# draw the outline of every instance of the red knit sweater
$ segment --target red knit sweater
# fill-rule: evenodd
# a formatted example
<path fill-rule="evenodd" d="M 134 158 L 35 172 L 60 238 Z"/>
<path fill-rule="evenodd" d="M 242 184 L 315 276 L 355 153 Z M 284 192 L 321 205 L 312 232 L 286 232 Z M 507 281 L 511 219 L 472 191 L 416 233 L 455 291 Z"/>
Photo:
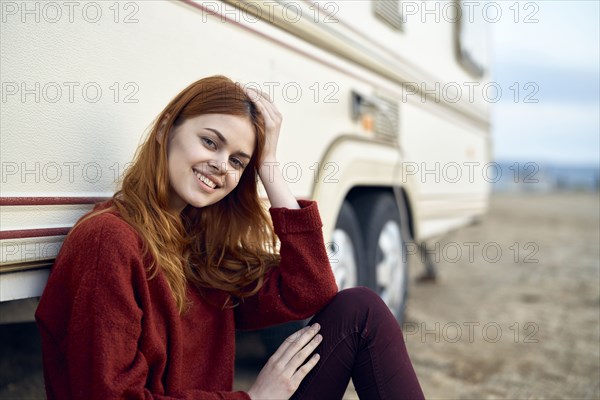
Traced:
<path fill-rule="evenodd" d="M 147 280 L 148 257 L 142 257 L 142 241 L 134 229 L 114 213 L 105 213 L 83 222 L 66 240 L 54 265 L 36 313 L 36 319 L 41 333 L 46 391 L 49 399 L 176 399 L 249 399 L 247 392 L 233 392 L 235 341 L 235 329 L 247 330 L 310 317 L 327 304 L 338 291 L 327 257 L 321 229 L 322 225 L 316 202 L 300 200 L 301 209 L 270 208 L 276 233 L 281 241 L 281 261 L 279 266 L 272 270 L 260 291 L 235 308 L 222 310 L 203 299 L 194 286 L 188 284 L 188 299 L 194 303 L 184 315 L 180 315 L 164 276 L 160 273 L 153 279 Z M 211 288 L 208 298 L 222 305 L 227 293 Z"/>

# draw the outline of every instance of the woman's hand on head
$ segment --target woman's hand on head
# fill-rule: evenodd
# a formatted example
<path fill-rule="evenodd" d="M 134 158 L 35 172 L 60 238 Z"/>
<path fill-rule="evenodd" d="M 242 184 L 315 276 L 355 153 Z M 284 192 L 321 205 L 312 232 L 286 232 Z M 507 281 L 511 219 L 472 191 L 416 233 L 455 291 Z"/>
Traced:
<path fill-rule="evenodd" d="M 299 204 L 287 185 L 276 158 L 276 151 L 282 120 L 282 116 L 270 99 L 267 94 L 259 90 L 251 88 L 246 88 L 240 85 L 247 95 L 254 103 L 264 119 L 265 125 L 265 142 L 261 158 L 258 162 L 258 173 L 267 194 L 271 207 L 278 208 L 283 207 L 291 209 L 296 209 L 300 208 Z"/>
<path fill-rule="evenodd" d="M 319 327 L 317 323 L 312 326 L 308 326 L 296 332 L 287 338 L 274 354 L 270 358 L 259 374 L 251 389 L 247 392 L 253 400 L 258 399 L 289 399 L 299 387 L 301 382 L 317 363 L 319 359 L 318 354 L 315 354 L 303 365 L 308 356 L 313 352 L 321 341 L 321 335 L 317 335 Z"/>
<path fill-rule="evenodd" d="M 263 116 L 265 123 L 265 145 L 263 151 L 263 157 L 259 164 L 266 162 L 276 162 L 276 152 L 279 135 L 283 117 L 266 93 L 253 88 L 248 88 L 241 86 L 246 93 L 254 103 L 259 111 Z"/>

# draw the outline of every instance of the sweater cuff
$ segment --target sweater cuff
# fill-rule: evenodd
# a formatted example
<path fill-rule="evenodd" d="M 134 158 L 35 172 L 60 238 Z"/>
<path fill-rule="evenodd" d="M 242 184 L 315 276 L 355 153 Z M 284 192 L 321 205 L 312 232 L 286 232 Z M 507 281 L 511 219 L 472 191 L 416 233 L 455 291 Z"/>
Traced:
<path fill-rule="evenodd" d="M 289 209 L 284 207 L 278 208 L 268 208 L 273 221 L 274 229 L 276 234 L 296 233 L 309 232 L 320 229 L 322 227 L 322 223 L 318 209 L 317 202 L 310 200 L 297 200 L 301 208 L 299 209 Z"/>

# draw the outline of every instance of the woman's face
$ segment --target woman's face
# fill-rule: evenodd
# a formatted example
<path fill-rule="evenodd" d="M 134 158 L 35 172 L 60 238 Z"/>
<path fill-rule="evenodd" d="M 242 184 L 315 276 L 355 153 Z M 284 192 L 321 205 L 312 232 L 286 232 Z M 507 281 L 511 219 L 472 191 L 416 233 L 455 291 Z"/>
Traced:
<path fill-rule="evenodd" d="M 197 207 L 203 207 L 216 203 L 232 191 L 237 185 L 242 173 L 248 164 L 254 151 L 255 135 L 254 128 L 248 118 L 222 114 L 205 114 L 186 120 L 171 131 L 168 146 L 168 170 L 171 187 L 169 203 L 171 208 L 181 211 L 188 204 Z"/>

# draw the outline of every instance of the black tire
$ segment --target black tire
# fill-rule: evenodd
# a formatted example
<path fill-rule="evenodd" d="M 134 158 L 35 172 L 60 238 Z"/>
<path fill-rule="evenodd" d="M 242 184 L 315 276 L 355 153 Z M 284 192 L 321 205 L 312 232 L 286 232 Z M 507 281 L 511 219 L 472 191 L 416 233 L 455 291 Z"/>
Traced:
<path fill-rule="evenodd" d="M 363 235 L 365 242 L 366 265 L 369 275 L 369 287 L 378 293 L 386 303 L 401 325 L 403 321 L 408 291 L 408 265 L 406 244 L 402 236 L 400 214 L 394 197 L 390 193 L 381 192 L 362 195 L 352 201 L 363 229 Z"/>
<path fill-rule="evenodd" d="M 348 201 L 344 201 L 340 209 L 331 240 L 328 244 L 329 259 L 340 290 L 356 286 L 367 286 L 369 283 L 369 272 L 365 263 L 366 259 L 364 242 L 358 218 L 351 205 Z"/>

